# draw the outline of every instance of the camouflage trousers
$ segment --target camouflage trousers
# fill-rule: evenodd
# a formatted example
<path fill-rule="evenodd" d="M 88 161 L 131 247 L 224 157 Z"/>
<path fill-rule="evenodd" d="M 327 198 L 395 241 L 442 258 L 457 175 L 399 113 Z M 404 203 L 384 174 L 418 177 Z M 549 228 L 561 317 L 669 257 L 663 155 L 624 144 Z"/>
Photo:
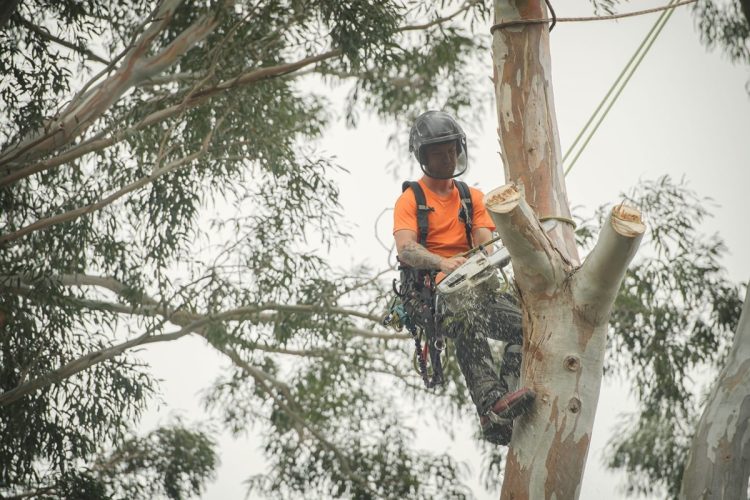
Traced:
<path fill-rule="evenodd" d="M 520 310 L 514 297 L 509 294 L 499 294 L 483 299 L 481 304 L 464 313 L 447 315 L 441 322 L 446 336 L 452 338 L 455 346 L 457 360 L 473 401 L 480 415 L 484 415 L 494 402 L 508 392 L 516 389 L 520 375 L 521 359 L 521 349 L 523 338 Z M 490 349 L 488 338 L 505 342 L 505 347 L 499 373 Z"/>

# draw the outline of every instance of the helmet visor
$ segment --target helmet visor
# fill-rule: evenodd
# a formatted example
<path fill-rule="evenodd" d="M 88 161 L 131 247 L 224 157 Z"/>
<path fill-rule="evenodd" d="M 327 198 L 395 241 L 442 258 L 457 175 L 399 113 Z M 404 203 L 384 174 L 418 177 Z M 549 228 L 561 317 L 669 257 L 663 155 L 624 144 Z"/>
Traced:
<path fill-rule="evenodd" d="M 467 148 L 465 142 L 459 139 L 454 141 L 445 142 L 445 138 L 441 138 L 441 141 L 422 145 L 422 151 L 420 165 L 424 173 L 429 177 L 437 179 L 449 179 L 457 177 L 463 174 L 467 170 L 468 162 Z"/>

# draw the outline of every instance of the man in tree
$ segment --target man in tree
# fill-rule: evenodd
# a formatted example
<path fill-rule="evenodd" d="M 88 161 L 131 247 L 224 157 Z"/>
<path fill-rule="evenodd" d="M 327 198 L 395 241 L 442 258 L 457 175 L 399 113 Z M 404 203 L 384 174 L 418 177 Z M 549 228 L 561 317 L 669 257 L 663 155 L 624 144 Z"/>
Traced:
<path fill-rule="evenodd" d="M 432 324 L 437 330 L 429 341 L 446 336 L 454 339 L 458 362 L 480 417 L 484 438 L 493 443 L 505 445 L 510 441 L 513 419 L 527 411 L 534 399 L 534 392 L 527 388 L 515 390 L 520 375 L 522 332 L 520 312 L 513 298 L 506 294 L 482 297 L 481 311 L 469 320 L 436 310 L 434 299 L 435 284 L 444 276 L 454 271 L 467 260 L 460 255 L 474 246 L 488 243 L 495 226 L 485 209 L 482 192 L 453 179 L 465 172 L 468 162 L 466 137 L 460 125 L 446 112 L 428 111 L 417 118 L 411 130 L 409 145 L 424 174 L 418 182 L 406 182 L 394 209 L 394 236 L 402 272 L 402 290 L 407 292 L 406 297 L 423 297 L 420 305 L 404 300 L 407 315 L 435 314 Z M 506 342 L 500 376 L 496 372 L 487 337 Z M 418 289 L 421 293 L 407 293 Z"/>

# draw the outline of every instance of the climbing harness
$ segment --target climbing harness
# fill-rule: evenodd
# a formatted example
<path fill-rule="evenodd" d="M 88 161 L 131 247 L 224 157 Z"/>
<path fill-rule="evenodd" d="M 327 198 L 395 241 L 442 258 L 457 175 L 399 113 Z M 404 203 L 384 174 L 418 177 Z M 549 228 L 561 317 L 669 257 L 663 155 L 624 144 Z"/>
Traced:
<path fill-rule="evenodd" d="M 383 324 L 399 331 L 405 327 L 411 335 L 415 345 L 414 360 L 425 387 L 430 388 L 443 384 L 443 371 L 441 355 L 445 349 L 446 344 L 440 326 L 440 315 L 437 309 L 435 290 L 435 271 L 417 270 L 401 265 L 401 281 L 393 279 L 393 288 L 394 296 Z"/>
<path fill-rule="evenodd" d="M 445 350 L 446 344 L 441 327 L 442 313 L 436 292 L 436 281 L 437 270 L 419 270 L 400 263 L 399 269 L 401 273 L 400 282 L 394 279 L 392 284 L 394 296 L 383 324 L 399 331 L 404 327 L 410 332 L 415 344 L 415 363 L 426 387 L 430 388 L 443 384 L 443 371 L 441 355 Z M 425 195 L 420 183 L 412 181 L 407 181 L 402 184 L 402 192 L 411 189 L 415 197 L 417 208 L 418 243 L 426 247 L 428 231 L 428 215 L 434 209 L 427 204 Z M 472 247 L 472 232 L 473 206 L 469 187 L 464 182 L 455 180 L 454 184 L 458 190 L 460 199 L 459 219 L 464 225 L 468 245 Z"/>

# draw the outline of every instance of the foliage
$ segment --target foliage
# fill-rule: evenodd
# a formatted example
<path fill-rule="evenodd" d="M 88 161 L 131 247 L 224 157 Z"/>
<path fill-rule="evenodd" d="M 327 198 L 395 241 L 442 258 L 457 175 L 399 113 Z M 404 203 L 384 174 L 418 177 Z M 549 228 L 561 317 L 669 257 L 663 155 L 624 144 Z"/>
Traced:
<path fill-rule="evenodd" d="M 410 344 L 367 329 L 378 323 L 383 291 L 363 270 L 333 271 L 326 260 L 328 246 L 346 236 L 335 178 L 342 170 L 314 146 L 338 111 L 349 115 L 351 124 L 362 111 L 401 123 L 429 107 L 465 111 L 481 80 L 466 69 L 487 50 L 469 31 L 474 22 L 488 23 L 484 3 L 367 1 L 201 2 L 131 0 L 117 3 L 31 0 L 3 7 L 0 69 L 6 77 L 0 83 L 0 246 L 0 306 L 3 334 L 0 338 L 0 495 L 34 492 L 58 499 L 74 495 L 97 498 L 163 495 L 177 499 L 199 492 L 217 464 L 209 432 L 163 429 L 141 438 L 128 437 L 158 387 L 132 349 L 138 346 L 196 334 L 232 363 L 225 376 L 206 392 L 206 403 L 232 433 L 262 425 L 268 437 L 266 456 L 273 467 L 250 483 L 255 490 L 282 497 L 293 493 L 415 498 L 467 494 L 460 481 L 461 466 L 446 455 L 435 456 L 412 449 L 409 425 L 399 425 L 390 395 L 362 389 L 387 380 L 420 403 L 429 396 L 410 373 Z M 454 369 L 449 386 L 436 396 L 448 415 L 459 413 L 468 399 Z M 328 87 L 341 85 L 351 88 L 346 110 L 333 110 L 325 96 Z"/>
<path fill-rule="evenodd" d="M 663 177 L 655 181 L 646 181 L 624 198 L 642 210 L 649 222 L 649 239 L 636 260 L 628 270 L 611 314 L 609 341 L 605 366 L 607 375 L 628 379 L 641 406 L 610 443 L 609 467 L 625 469 L 629 473 L 628 492 L 652 494 L 664 488 L 670 497 L 677 497 L 690 443 L 698 416 L 695 409 L 702 406 L 698 394 L 710 380 L 692 380 L 695 373 L 716 374 L 722 366 L 742 309 L 743 286 L 734 285 L 727 277 L 721 263 L 726 249 L 719 235 L 708 237 L 701 233 L 701 225 L 709 216 L 710 200 L 699 198 L 685 183 Z M 601 207 L 596 214 L 597 227 L 606 220 L 610 207 Z M 581 244 L 590 244 L 591 228 L 584 224 Z"/>
<path fill-rule="evenodd" d="M 699 0 L 694 9 L 697 24 L 700 30 L 702 41 L 710 48 L 721 47 L 731 60 L 739 63 L 750 64 L 750 9 L 747 5 L 747 0 L 742 6 L 743 0 L 733 0 L 729 2 L 720 2 L 713 0 Z"/>
<path fill-rule="evenodd" d="M 40 479 L 35 491 L 20 491 L 19 495 L 45 499 L 60 498 L 74 498 L 88 500 L 102 499 L 120 499 L 164 497 L 174 500 L 184 499 L 201 493 L 206 480 L 211 478 L 218 461 L 214 450 L 215 444 L 201 432 L 188 429 L 179 424 L 158 428 L 142 438 L 134 437 L 123 439 L 119 447 L 107 454 L 102 451 L 101 460 L 72 470 L 51 473 Z"/>
<path fill-rule="evenodd" d="M 174 426 L 158 428 L 144 437 L 125 440 L 117 449 L 92 468 L 98 480 L 119 498 L 152 498 L 163 495 L 170 499 L 179 500 L 200 494 L 207 479 L 211 478 L 218 463 L 218 458 L 215 452 L 215 443 L 202 432 L 186 428 L 179 424 Z"/>
<path fill-rule="evenodd" d="M 0 411 L 0 422 L 3 431 L 0 435 L 0 485 L 11 485 L 17 482 L 33 481 L 38 474 L 36 462 L 42 452 L 50 467 L 64 475 L 69 457 L 86 457 L 96 452 L 100 442 L 120 439 L 129 422 L 139 416 L 147 399 L 154 389 L 152 380 L 143 373 L 141 364 L 134 360 L 120 359 L 104 363 L 66 379 L 63 384 L 50 385 L 14 403 L 10 410 Z M 106 337 L 99 331 L 100 325 L 114 326 L 116 322 L 111 315 L 95 311 L 84 317 L 78 315 L 79 308 L 58 287 L 40 286 L 32 290 L 20 289 L 21 296 L 2 295 L 2 307 L 5 323 L 0 354 L 0 382 L 3 388 L 12 388 L 42 373 L 47 373 L 82 352 L 101 347 L 107 343 Z"/>

